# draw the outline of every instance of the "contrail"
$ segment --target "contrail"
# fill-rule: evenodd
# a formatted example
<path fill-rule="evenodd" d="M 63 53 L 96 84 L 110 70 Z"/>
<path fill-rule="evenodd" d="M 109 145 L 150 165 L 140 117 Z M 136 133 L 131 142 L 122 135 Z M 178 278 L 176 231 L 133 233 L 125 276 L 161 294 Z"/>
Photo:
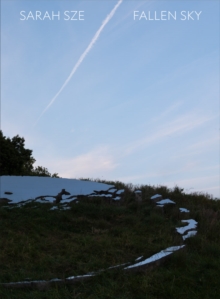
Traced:
<path fill-rule="evenodd" d="M 73 69 L 68 77 L 60 89 L 43 111 L 37 120 L 35 124 L 36 125 L 39 120 L 42 116 L 49 108 L 65 87 L 68 83 L 80 65 L 83 61 L 86 56 L 92 48 L 95 43 L 99 37 L 104 28 L 113 16 L 115 13 L 117 9 L 122 2 L 124 0 L 119 0 L 115 6 L 112 10 L 107 16 L 98 30 L 95 34 L 85 51 L 84 51 L 75 65 Z"/>

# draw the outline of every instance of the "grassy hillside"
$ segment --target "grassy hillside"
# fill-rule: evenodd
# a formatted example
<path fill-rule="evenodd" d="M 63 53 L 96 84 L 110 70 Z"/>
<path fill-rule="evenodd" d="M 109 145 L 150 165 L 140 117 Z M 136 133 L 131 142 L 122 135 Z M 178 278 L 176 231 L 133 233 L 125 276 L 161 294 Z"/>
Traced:
<path fill-rule="evenodd" d="M 175 227 L 183 226 L 181 219 L 193 219 L 198 221 L 198 235 L 184 241 L 185 249 L 175 253 L 161 265 L 153 269 L 140 272 L 126 272 L 121 269 L 116 269 L 101 272 L 87 281 L 79 282 L 73 285 L 56 286 L 42 291 L 33 289 L 25 290 L 6 289 L 0 285 L 0 298 L 8 299 L 45 298 L 110 298 L 125 299 L 136 298 L 169 299 L 220 298 L 220 201 L 212 200 L 208 194 L 193 194 L 187 195 L 177 187 L 171 190 L 163 186 L 140 186 L 126 185 L 120 182 L 111 182 L 101 181 L 125 189 L 123 205 L 111 205 L 101 202 L 100 198 L 82 199 L 78 204 L 72 203 L 69 210 L 50 210 L 51 204 L 47 203 L 43 204 L 30 203 L 23 207 L 10 209 L 0 206 L 0 283 L 30 280 L 47 280 L 85 274 L 89 272 L 96 271 L 120 264 L 133 261 L 140 256 L 148 257 L 168 247 L 183 244 L 182 237 L 176 232 Z M 156 208 L 149 198 L 157 193 L 176 202 L 176 206 L 165 206 L 164 210 Z M 140 206 L 135 202 L 134 189 L 141 189 L 143 202 Z M 190 209 L 190 213 L 180 213 L 179 207 Z"/>

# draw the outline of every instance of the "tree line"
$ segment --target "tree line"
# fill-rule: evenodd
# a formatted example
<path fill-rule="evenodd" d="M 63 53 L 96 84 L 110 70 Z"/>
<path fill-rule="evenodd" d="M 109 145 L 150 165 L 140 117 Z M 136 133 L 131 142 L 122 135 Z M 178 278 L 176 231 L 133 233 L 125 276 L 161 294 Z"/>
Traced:
<path fill-rule="evenodd" d="M 11 139 L 3 135 L 2 129 L 0 132 L 0 175 L 6 175 L 29 176 L 37 176 L 54 177 L 58 177 L 58 173 L 51 174 L 46 167 L 40 166 L 34 167 L 33 165 L 36 161 L 32 155 L 32 150 L 25 148 L 25 139 L 17 135 L 12 138 Z"/>

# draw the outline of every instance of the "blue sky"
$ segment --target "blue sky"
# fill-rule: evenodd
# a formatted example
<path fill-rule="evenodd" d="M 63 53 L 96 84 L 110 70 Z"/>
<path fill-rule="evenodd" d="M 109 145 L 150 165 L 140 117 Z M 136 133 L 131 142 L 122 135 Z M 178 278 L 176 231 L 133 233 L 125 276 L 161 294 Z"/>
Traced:
<path fill-rule="evenodd" d="M 36 160 L 35 166 L 40 165 L 48 168 L 51 173 L 57 172 L 62 178 L 96 178 L 121 181 L 136 184 L 165 185 L 171 188 L 177 185 L 189 192 L 207 192 L 220 198 L 219 173 L 219 5 L 219 1 L 127 1 L 116 1 L 112 0 L 100 1 L 77 1 L 2 0 L 1 5 L 1 128 L 6 136 L 12 137 L 18 134 L 25 138 L 26 147 L 33 150 L 33 155 Z M 64 20 L 66 10 L 70 17 L 79 18 L 79 11 L 83 11 L 83 20 Z M 79 64 L 74 73 L 59 95 L 54 99 L 78 62 Z M 181 11 L 183 15 L 191 14 L 189 20 L 181 20 Z M 36 18 L 36 11 L 40 12 L 42 20 Z M 169 12 L 176 15 L 176 19 L 167 16 Z M 52 12 L 61 16 L 52 19 Z M 139 16 L 144 12 L 147 19 Z M 42 19 L 46 12 L 50 16 Z M 134 18 L 134 10 L 139 17 Z M 195 12 L 201 12 L 198 18 Z M 91 41 L 96 41 L 90 48 Z M 113 16 L 107 18 L 111 11 Z M 101 28 L 105 19 L 106 25 Z"/>

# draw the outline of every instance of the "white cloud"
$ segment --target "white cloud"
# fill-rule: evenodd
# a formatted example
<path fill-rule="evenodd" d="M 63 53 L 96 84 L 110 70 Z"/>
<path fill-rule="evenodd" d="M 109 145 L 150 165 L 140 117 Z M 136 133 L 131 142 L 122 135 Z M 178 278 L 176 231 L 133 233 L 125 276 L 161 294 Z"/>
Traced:
<path fill-rule="evenodd" d="M 178 109 L 183 103 L 183 101 L 179 101 L 177 102 L 176 102 L 169 107 L 165 110 L 158 116 L 152 118 L 153 121 L 157 121 L 162 119 L 160 118 L 166 117 L 171 113 Z"/>
<path fill-rule="evenodd" d="M 76 71 L 83 61 L 94 45 L 95 44 L 104 28 L 108 23 L 114 15 L 118 7 L 119 7 L 123 0 L 119 0 L 112 10 L 111 11 L 107 16 L 98 30 L 95 34 L 91 41 L 84 52 L 83 52 L 72 70 L 70 74 L 60 89 L 43 111 L 39 117 L 35 124 L 35 126 L 43 114 L 47 111 L 56 99 L 60 94 L 65 87 L 69 82 Z"/>
<path fill-rule="evenodd" d="M 217 144 L 219 141 L 219 135 L 218 137 L 216 133 L 216 136 L 214 136 L 211 138 L 203 140 L 199 142 L 197 142 L 193 144 L 192 144 L 185 149 L 192 150 L 196 150 L 200 149 L 202 150 L 209 149 L 213 144 Z"/>
<path fill-rule="evenodd" d="M 219 182 L 220 176 L 218 175 L 214 175 L 210 176 L 204 176 L 190 177 L 186 179 L 180 179 L 174 184 L 169 181 L 163 183 L 169 187 L 174 187 L 176 183 L 179 187 L 183 187 L 184 189 L 191 188 L 191 191 L 187 193 L 200 192 L 204 192 L 204 193 L 208 192 L 216 197 L 220 198 L 220 189 Z"/>
<path fill-rule="evenodd" d="M 117 166 L 112 155 L 107 147 L 99 147 L 85 154 L 79 155 L 74 158 L 70 159 L 59 159 L 59 162 L 55 161 L 48 163 L 52 166 L 49 169 L 53 166 L 54 169 L 56 169 L 60 176 L 66 178 L 75 178 L 84 177 L 86 178 L 91 177 L 95 178 L 100 177 L 116 168 Z"/>
<path fill-rule="evenodd" d="M 141 180 L 148 178 L 146 177 L 151 177 L 151 175 L 147 175 L 143 174 L 145 175 L 132 175 L 128 176 L 116 177 L 113 179 L 123 182 L 128 183 L 132 183 L 137 182 Z"/>
<path fill-rule="evenodd" d="M 201 116 L 199 116 L 194 113 L 191 113 L 176 117 L 174 120 L 169 121 L 166 123 L 164 123 L 157 128 L 150 134 L 146 137 L 137 140 L 130 145 L 126 151 L 126 154 L 130 154 L 140 149 L 141 148 L 148 146 L 154 143 L 162 141 L 163 138 L 168 138 L 176 135 L 180 135 L 186 133 L 187 131 L 191 131 L 200 126 L 201 126 L 210 120 L 214 118 L 213 117 Z"/>
<path fill-rule="evenodd" d="M 181 160 L 185 157 L 190 157 L 190 155 L 193 159 L 196 155 L 198 157 L 199 154 L 203 154 L 210 150 L 212 151 L 215 150 L 216 152 L 219 146 L 219 138 L 218 136 L 214 136 L 208 139 L 208 137 L 206 140 L 206 136 L 204 136 L 205 140 L 193 143 L 183 148 L 182 151 L 179 151 L 178 154 L 173 154 L 172 156 L 172 160 L 175 161 L 179 159 L 181 159 Z"/>

